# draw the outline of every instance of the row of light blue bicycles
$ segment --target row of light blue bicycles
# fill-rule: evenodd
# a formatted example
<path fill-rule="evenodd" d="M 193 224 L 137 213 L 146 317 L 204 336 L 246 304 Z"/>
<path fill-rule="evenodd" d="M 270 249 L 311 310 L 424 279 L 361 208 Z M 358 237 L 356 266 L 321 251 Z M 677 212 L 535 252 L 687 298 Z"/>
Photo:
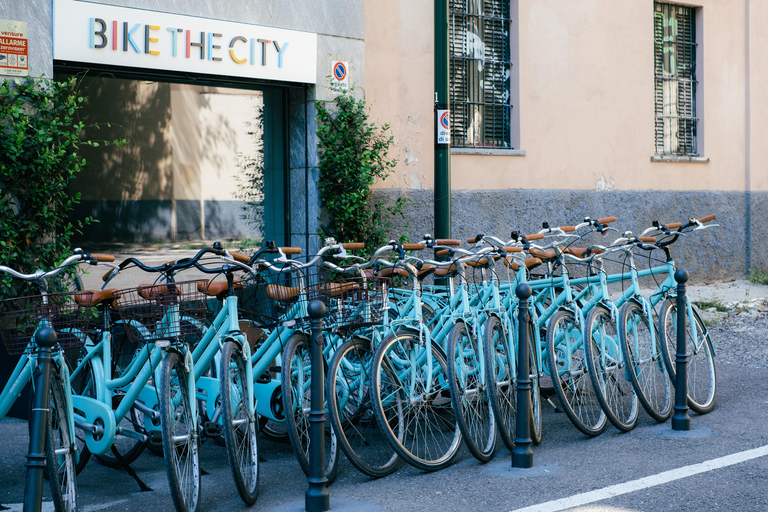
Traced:
<path fill-rule="evenodd" d="M 238 493 L 246 504 L 255 504 L 259 490 L 258 434 L 289 438 L 304 473 L 309 473 L 310 346 L 307 305 L 316 298 L 326 304 L 323 353 L 327 378 L 326 477 L 332 481 L 338 471 L 340 450 L 363 473 L 378 478 L 394 472 L 402 459 L 427 472 L 444 468 L 455 460 L 462 442 L 480 462 L 492 459 L 498 438 L 511 450 L 515 440 L 518 318 L 516 286 L 527 282 L 533 290 L 529 321 L 532 441 L 542 439 L 541 396 L 557 395 L 558 407 L 587 436 L 599 435 L 609 423 L 626 432 L 636 425 L 641 407 L 658 422 L 671 416 L 676 336 L 675 265 L 668 248 L 683 234 L 713 226 L 714 215 L 683 223 L 654 224 L 640 235 L 625 232 L 607 245 L 587 244 L 595 233 L 606 235 L 614 218 L 589 219 L 574 226 L 548 227 L 530 236 L 513 233 L 509 241 L 482 234 L 467 240 L 468 249 L 457 240 L 437 240 L 428 236 L 419 244 L 388 243 L 366 258 L 351 254 L 364 244 L 328 241 L 316 256 L 299 259 L 300 249 L 267 245 L 250 256 L 225 250 L 217 243 L 193 256 L 153 267 L 131 257 L 117 265 L 110 256 L 77 252 L 53 270 L 24 274 L 0 265 L 0 272 L 39 284 L 41 294 L 0 302 L 0 329 L 8 352 L 21 357 L 0 397 L 0 417 L 4 417 L 30 379 L 36 363 L 34 333 L 41 325 L 55 327 L 59 338 L 51 380 L 51 411 L 46 452 L 52 493 L 56 510 L 77 510 L 76 476 L 92 455 L 107 466 L 127 468 L 146 448 L 163 454 L 174 507 L 182 512 L 198 510 L 201 490 L 200 441 L 211 438 L 225 446 Z M 685 314 L 688 337 L 688 405 L 703 414 L 714 407 L 716 380 L 713 344 L 693 305 L 687 301 Z M 84 263 L 108 267 L 101 290 L 50 293 L 48 283 Z M 155 276 L 153 283 L 127 289 L 109 288 L 110 282 L 132 267 Z M 210 280 L 182 280 L 185 271 L 192 269 L 215 277 Z M 650 263 L 639 269 L 633 256 L 640 250 Z M 641 286 L 641 279 L 651 279 L 656 287 L 649 294 Z"/>

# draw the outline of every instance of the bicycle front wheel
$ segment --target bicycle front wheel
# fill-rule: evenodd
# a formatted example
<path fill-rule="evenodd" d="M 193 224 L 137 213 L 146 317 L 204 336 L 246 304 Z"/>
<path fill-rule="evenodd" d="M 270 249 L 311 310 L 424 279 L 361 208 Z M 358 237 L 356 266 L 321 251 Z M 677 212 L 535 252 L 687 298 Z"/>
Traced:
<path fill-rule="evenodd" d="M 187 374 L 181 355 L 173 350 L 164 354 L 160 374 L 159 393 L 163 450 L 167 475 L 172 498 L 177 512 L 193 512 L 198 509 L 200 498 L 201 476 L 199 460 L 199 441 L 195 419 L 192 414 L 190 390 L 188 385 Z"/>
<path fill-rule="evenodd" d="M 638 419 L 639 403 L 632 383 L 628 379 L 616 324 L 609 310 L 603 306 L 595 306 L 586 318 L 585 341 L 586 355 L 588 370 L 595 394 L 610 422 L 618 429 L 626 432 L 634 428 Z"/>
<path fill-rule="evenodd" d="M 429 354 L 417 335 L 412 333 L 394 333 L 383 340 L 375 352 L 371 377 L 374 409 L 378 423 L 391 445 L 400 456 L 417 468 L 428 471 L 438 470 L 450 465 L 458 454 L 462 437 L 451 402 L 450 394 L 446 380 L 446 360 L 434 343 Z"/>
<path fill-rule="evenodd" d="M 690 409 L 699 414 L 704 414 L 714 410 L 716 389 L 716 371 L 714 361 L 714 355 L 709 334 L 694 309 L 692 318 L 685 314 L 686 330 L 686 352 L 688 360 L 687 371 L 687 382 L 688 404 Z M 665 363 L 670 376 L 674 381 L 676 373 L 675 362 L 677 350 L 677 312 L 676 297 L 672 297 L 665 300 L 659 314 L 659 335 Z"/>
<path fill-rule="evenodd" d="M 219 383 L 221 398 L 223 431 L 228 458 L 238 492 L 244 503 L 254 505 L 259 491 L 259 466 L 255 414 L 249 410 L 249 397 L 253 392 L 252 385 L 246 377 L 245 361 L 242 349 L 235 341 L 227 340 L 222 347 L 219 376 Z"/>
<path fill-rule="evenodd" d="M 555 313 L 549 320 L 546 339 L 547 353 L 547 362 L 555 391 L 564 411 L 576 428 L 586 435 L 595 436 L 603 432 L 607 424 L 607 418 L 596 397 L 589 378 L 585 357 L 581 328 L 578 321 L 571 311 L 562 310 Z"/>
<path fill-rule="evenodd" d="M 652 325 L 640 304 L 631 301 L 624 304 L 619 312 L 619 322 L 618 326 L 621 339 L 628 376 L 635 388 L 639 400 L 649 415 L 659 422 L 665 422 L 672 414 L 672 404 L 670 380 L 664 363 L 658 336 L 654 337 L 651 328 L 656 329 Z"/>
<path fill-rule="evenodd" d="M 503 443 L 509 450 L 513 450 L 516 428 L 516 413 L 517 407 L 515 383 L 514 360 L 515 355 L 510 353 L 513 349 L 509 344 L 508 338 L 499 319 L 492 315 L 486 320 L 484 342 L 485 342 L 484 353 L 486 372 L 486 384 L 491 397 L 491 405 L 496 419 L 497 429 Z"/>
<path fill-rule="evenodd" d="M 49 422 L 45 448 L 47 467 L 54 506 L 57 512 L 73 512 L 77 510 L 77 492 L 75 447 L 71 438 L 67 418 L 68 411 L 65 393 L 57 374 L 53 373 L 50 377 L 49 390 L 50 408 L 48 418 Z"/>
<path fill-rule="evenodd" d="M 338 442 L 350 462 L 359 470 L 369 476 L 377 478 L 390 474 L 397 469 L 399 457 L 384 437 L 378 424 L 372 408 L 370 388 L 370 374 L 373 355 L 370 341 L 358 338 L 346 341 L 336 352 L 330 363 L 327 385 L 328 410 Z"/>
<path fill-rule="evenodd" d="M 447 347 L 448 356 L 447 367 L 447 374 L 453 408 L 466 445 L 474 457 L 482 462 L 488 462 L 493 456 L 496 443 L 496 425 L 491 403 L 492 397 L 487 390 L 484 375 L 483 359 L 479 345 L 480 341 L 471 335 L 464 322 L 457 322 L 449 332 Z"/>
<path fill-rule="evenodd" d="M 285 347 L 282 359 L 281 384 L 282 394 L 285 410 L 288 435 L 298 461 L 305 474 L 309 476 L 310 426 L 309 416 L 311 405 L 311 354 L 307 335 L 297 332 L 290 337 Z M 338 454 L 335 432 L 330 422 L 326 416 L 325 446 L 326 468 L 326 477 L 329 483 L 334 480 L 337 472 Z"/>

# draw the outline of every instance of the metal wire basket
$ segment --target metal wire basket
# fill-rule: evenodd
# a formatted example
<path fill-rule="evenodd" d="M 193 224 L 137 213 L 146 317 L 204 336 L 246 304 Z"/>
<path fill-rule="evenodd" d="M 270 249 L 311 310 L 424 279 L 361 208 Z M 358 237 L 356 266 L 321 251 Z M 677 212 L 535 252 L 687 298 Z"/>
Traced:
<path fill-rule="evenodd" d="M 37 295 L 8 299 L 0 301 L 0 334 L 9 355 L 19 355 L 29 348 L 37 328 L 50 327 L 56 331 L 58 346 L 64 350 L 79 348 L 85 344 L 89 322 L 96 313 L 96 309 L 90 306 L 90 302 L 85 295 L 89 292 L 70 292 L 44 295 Z"/>
<path fill-rule="evenodd" d="M 308 318 L 307 309 L 308 296 L 306 292 L 312 277 L 310 272 L 306 269 L 297 269 L 287 266 L 278 272 L 272 271 L 264 271 L 243 281 L 242 287 L 237 289 L 239 316 L 263 328 L 270 328 L 289 320 L 304 321 Z"/>
<path fill-rule="evenodd" d="M 141 285 L 136 288 L 119 290 L 120 298 L 114 303 L 125 325 L 125 337 L 133 343 L 144 343 L 159 340 L 175 340 L 193 343 L 202 336 L 207 312 L 206 294 L 200 290 L 205 290 L 206 280 Z"/>
<path fill-rule="evenodd" d="M 319 299 L 326 305 L 326 326 L 330 329 L 342 329 L 351 330 L 381 324 L 387 311 L 389 278 L 362 276 L 349 277 L 331 273 L 324 273 L 320 271 L 317 279 L 311 285 L 309 291 L 310 300 Z"/>

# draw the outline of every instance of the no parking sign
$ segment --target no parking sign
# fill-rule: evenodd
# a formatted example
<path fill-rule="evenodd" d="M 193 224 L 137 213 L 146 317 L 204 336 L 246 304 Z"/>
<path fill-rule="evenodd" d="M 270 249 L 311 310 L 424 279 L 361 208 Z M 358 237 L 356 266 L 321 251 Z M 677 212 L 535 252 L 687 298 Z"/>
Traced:
<path fill-rule="evenodd" d="M 445 110 L 437 109 L 437 125 L 436 129 L 437 139 L 437 144 L 450 144 L 450 110 Z"/>
<path fill-rule="evenodd" d="M 339 61 L 332 62 L 331 77 L 331 89 L 335 92 L 339 93 L 342 92 L 349 91 L 349 65 L 347 62 Z"/>

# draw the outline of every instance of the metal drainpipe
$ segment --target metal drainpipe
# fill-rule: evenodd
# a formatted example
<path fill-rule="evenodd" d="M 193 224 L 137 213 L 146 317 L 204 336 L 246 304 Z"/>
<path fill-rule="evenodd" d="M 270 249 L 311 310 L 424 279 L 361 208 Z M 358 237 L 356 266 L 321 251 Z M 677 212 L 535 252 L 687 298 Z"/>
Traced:
<path fill-rule="evenodd" d="M 449 7 L 448 0 L 435 0 L 435 51 L 435 124 L 437 128 L 439 121 L 438 110 L 450 110 L 449 89 Z M 434 195 L 435 238 L 451 238 L 451 195 L 450 172 L 450 140 L 445 144 L 438 144 L 436 132 L 435 138 Z"/>

